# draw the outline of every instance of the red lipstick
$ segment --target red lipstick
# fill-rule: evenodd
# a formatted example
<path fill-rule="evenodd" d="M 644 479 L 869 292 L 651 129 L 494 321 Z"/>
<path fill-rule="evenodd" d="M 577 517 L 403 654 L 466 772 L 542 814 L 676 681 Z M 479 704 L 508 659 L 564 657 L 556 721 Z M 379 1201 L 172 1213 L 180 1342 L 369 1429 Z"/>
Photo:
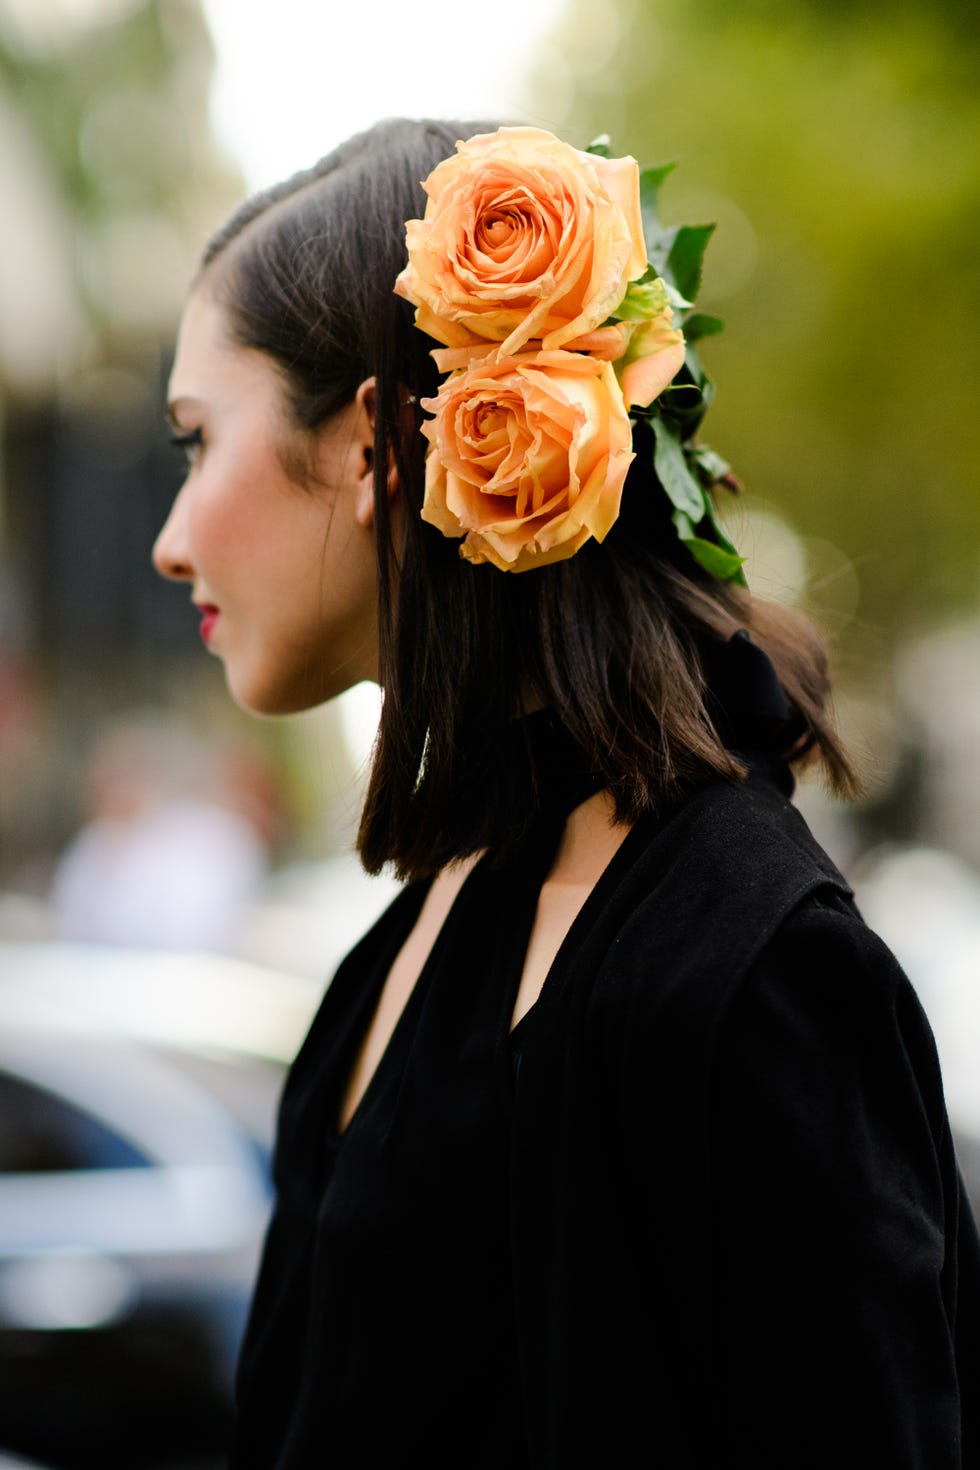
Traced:
<path fill-rule="evenodd" d="M 214 627 L 220 614 L 218 608 L 212 605 L 200 604 L 198 608 L 201 614 L 200 632 L 205 644 L 209 646 Z"/>

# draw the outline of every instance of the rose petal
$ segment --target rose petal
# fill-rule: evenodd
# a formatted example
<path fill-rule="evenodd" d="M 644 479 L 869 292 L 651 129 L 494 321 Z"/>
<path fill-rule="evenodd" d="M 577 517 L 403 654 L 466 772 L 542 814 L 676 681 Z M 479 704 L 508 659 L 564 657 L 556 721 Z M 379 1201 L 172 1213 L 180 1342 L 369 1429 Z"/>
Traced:
<path fill-rule="evenodd" d="M 614 322 L 575 338 L 565 344 L 564 351 L 584 352 L 603 360 L 614 361 L 625 353 L 628 347 L 631 334 L 631 322 Z"/>

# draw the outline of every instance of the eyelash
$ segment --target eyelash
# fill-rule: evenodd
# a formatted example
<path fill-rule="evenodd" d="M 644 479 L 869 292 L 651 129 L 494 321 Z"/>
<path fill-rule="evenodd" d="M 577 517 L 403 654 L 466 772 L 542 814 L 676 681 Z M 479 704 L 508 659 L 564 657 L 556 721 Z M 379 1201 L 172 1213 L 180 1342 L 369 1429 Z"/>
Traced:
<path fill-rule="evenodd" d="M 175 431 L 170 436 L 170 443 L 175 447 L 183 451 L 189 462 L 193 462 L 195 456 L 194 451 L 203 447 L 203 435 L 200 427 L 186 431 Z"/>

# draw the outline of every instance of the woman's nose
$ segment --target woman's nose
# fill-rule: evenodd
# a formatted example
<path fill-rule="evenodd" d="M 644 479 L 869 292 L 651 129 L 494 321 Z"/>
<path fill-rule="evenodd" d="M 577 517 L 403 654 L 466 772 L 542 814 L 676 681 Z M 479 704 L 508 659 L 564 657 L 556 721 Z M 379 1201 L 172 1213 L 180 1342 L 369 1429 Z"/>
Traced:
<path fill-rule="evenodd" d="M 152 562 L 158 573 L 169 579 L 183 581 L 192 579 L 194 574 L 187 545 L 186 532 L 186 492 L 181 489 L 174 501 L 167 519 L 155 542 L 152 553 Z"/>

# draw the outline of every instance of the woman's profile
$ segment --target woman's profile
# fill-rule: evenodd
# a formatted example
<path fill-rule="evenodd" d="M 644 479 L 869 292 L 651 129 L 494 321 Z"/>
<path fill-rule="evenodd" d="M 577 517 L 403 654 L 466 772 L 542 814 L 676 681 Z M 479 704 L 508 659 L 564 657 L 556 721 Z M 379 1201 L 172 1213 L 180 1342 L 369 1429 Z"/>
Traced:
<path fill-rule="evenodd" d="M 694 306 L 707 230 L 661 226 L 655 204 L 666 169 L 643 170 L 601 141 L 584 152 L 537 128 L 393 119 L 355 136 L 312 168 L 245 202 L 207 246 L 183 316 L 169 398 L 176 440 L 188 451 L 188 474 L 154 552 L 159 571 L 187 584 L 236 701 L 266 716 L 308 709 L 369 678 L 384 691 L 357 846 L 365 869 L 405 880 L 395 900 L 334 975 L 283 1091 L 275 1159 L 276 1200 L 239 1365 L 232 1470 L 389 1466 L 528 1467 L 627 1466 L 958 1470 L 978 1462 L 980 1246 L 957 1168 L 933 1037 L 908 977 L 856 911 L 850 889 L 792 804 L 796 772 L 815 767 L 840 795 L 854 792 L 852 769 L 830 715 L 827 658 L 806 619 L 754 596 L 716 510 L 735 476 L 700 434 L 711 393 L 696 341 L 719 326 Z"/>

